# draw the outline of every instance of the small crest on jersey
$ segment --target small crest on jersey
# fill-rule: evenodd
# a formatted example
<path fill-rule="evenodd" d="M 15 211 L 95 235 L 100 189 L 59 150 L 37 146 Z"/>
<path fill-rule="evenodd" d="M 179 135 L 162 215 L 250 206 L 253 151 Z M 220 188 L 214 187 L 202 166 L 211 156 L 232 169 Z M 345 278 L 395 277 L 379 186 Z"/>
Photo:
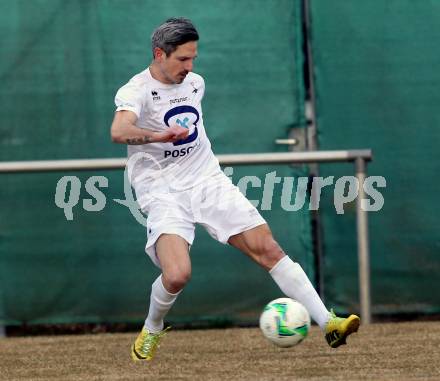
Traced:
<path fill-rule="evenodd" d="M 198 88 L 195 87 L 194 82 L 190 82 L 190 83 L 193 88 L 192 94 L 193 93 L 197 94 L 196 93 L 198 92 Z"/>
<path fill-rule="evenodd" d="M 153 96 L 153 101 L 156 101 L 161 99 L 161 97 L 159 96 L 157 91 L 156 90 L 152 90 L 151 92 L 152 98 Z"/>

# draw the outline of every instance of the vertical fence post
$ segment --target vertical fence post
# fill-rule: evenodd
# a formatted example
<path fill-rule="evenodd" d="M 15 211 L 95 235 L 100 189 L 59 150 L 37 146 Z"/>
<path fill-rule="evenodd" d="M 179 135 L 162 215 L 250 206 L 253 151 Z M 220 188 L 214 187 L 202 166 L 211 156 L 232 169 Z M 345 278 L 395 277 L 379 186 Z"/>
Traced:
<path fill-rule="evenodd" d="M 359 192 L 356 201 L 357 232 L 358 252 L 359 278 L 360 306 L 360 312 L 363 324 L 371 324 L 371 308 L 370 285 L 370 269 L 368 231 L 368 212 L 362 209 L 362 202 L 365 198 L 365 192 L 363 187 L 366 175 L 366 166 L 365 159 L 361 157 L 355 158 L 356 177 L 359 183 Z"/>

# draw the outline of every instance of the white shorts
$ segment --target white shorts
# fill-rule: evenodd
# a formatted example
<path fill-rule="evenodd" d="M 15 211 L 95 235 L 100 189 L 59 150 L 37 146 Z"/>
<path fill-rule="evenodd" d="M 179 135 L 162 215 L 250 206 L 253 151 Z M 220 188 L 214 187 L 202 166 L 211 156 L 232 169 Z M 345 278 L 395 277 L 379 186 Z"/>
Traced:
<path fill-rule="evenodd" d="M 203 226 L 213 238 L 226 245 L 228 239 L 232 236 L 266 223 L 258 211 L 222 171 L 220 174 L 210 178 L 205 182 L 193 188 L 178 192 L 156 193 L 149 197 L 147 203 L 142 206 L 142 211 L 148 215 L 147 222 L 147 233 L 148 239 L 145 250 L 155 264 L 160 268 L 160 264 L 156 255 L 155 244 L 161 234 L 175 234 L 181 236 L 192 246 L 195 234 L 195 224 L 197 223 Z"/>

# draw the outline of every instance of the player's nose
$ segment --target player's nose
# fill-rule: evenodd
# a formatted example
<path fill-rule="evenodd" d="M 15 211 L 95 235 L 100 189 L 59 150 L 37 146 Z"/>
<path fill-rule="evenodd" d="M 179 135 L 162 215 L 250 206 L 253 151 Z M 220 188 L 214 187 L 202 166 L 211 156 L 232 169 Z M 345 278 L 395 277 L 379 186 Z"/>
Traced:
<path fill-rule="evenodd" d="M 187 60 L 189 61 L 185 62 L 185 69 L 187 72 L 191 72 L 193 69 L 193 61 L 191 60 Z"/>

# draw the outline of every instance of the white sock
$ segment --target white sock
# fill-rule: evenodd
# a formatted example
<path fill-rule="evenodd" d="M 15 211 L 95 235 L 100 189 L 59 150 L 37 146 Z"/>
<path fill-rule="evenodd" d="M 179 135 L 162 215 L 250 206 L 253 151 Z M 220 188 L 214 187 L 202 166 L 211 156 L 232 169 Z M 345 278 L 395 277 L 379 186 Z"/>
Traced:
<path fill-rule="evenodd" d="M 311 316 L 322 329 L 324 329 L 329 319 L 329 313 L 307 276 L 299 264 L 294 262 L 286 255 L 286 256 L 281 259 L 269 272 L 283 293 L 288 297 L 296 300 L 303 304 Z"/>
<path fill-rule="evenodd" d="M 165 288 L 162 282 L 162 275 L 160 275 L 155 281 L 152 285 L 151 292 L 150 301 L 150 305 L 148 315 L 145 321 L 144 327 L 149 330 L 149 332 L 155 333 L 160 332 L 163 328 L 164 324 L 163 320 L 165 316 L 171 308 L 180 292 L 173 294 L 169 293 Z"/>

